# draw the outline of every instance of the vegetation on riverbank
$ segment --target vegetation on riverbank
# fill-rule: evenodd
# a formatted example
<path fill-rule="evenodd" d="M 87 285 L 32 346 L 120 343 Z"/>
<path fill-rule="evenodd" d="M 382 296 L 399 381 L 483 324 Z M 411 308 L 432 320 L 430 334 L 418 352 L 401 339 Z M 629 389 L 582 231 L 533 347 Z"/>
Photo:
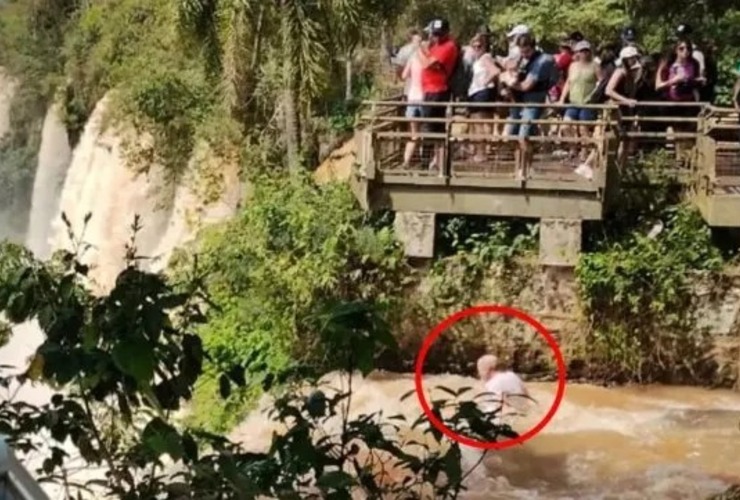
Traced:
<path fill-rule="evenodd" d="M 423 418 L 413 422 L 380 411 L 352 418 L 352 377 L 371 373 L 380 350 L 397 348 L 388 326 L 377 314 L 375 306 L 362 301 L 347 301 L 314 312 L 312 331 L 317 345 L 332 358 L 317 365 L 305 359 L 271 372 L 288 388 L 275 400 L 273 419 L 284 425 L 283 433 L 273 435 L 270 448 L 251 453 L 219 436 L 176 425 L 174 414 L 189 400 L 210 356 L 208 347 L 191 329 L 206 320 L 201 307 L 210 299 L 195 279 L 169 285 L 161 276 L 139 270 L 133 257 L 109 294 L 95 297 L 85 288 L 86 270 L 74 254 L 60 253 L 51 262 L 39 262 L 25 249 L 4 243 L 0 249 L 0 312 L 15 325 L 36 317 L 45 337 L 23 377 L 0 375 L 0 385 L 5 388 L 27 379 L 46 384 L 53 394 L 48 404 L 37 405 L 5 399 L 0 402 L 0 431 L 19 452 L 35 451 L 45 457 L 39 475 L 62 486 L 67 498 L 161 498 L 308 498 L 320 491 L 322 497 L 351 498 L 351 494 L 420 498 L 456 499 L 464 489 L 464 480 L 481 462 L 468 466 L 463 463 L 460 444 L 443 442 L 444 436 Z M 498 410 L 481 410 L 475 402 L 458 400 L 464 391 L 445 390 L 447 397 L 431 401 L 435 414 L 449 429 L 484 442 L 518 436 L 508 425 L 491 424 Z M 230 367 L 225 386 L 244 386 L 247 377 L 264 363 L 258 353 L 271 347 L 256 344 L 248 361 Z M 106 473 L 84 477 L 70 476 L 70 444 L 91 471 L 102 468 Z M 348 385 L 340 390 L 318 384 L 325 368 L 339 370 Z M 387 430 L 406 430 L 388 436 Z M 273 382 L 262 380 L 266 390 Z"/>

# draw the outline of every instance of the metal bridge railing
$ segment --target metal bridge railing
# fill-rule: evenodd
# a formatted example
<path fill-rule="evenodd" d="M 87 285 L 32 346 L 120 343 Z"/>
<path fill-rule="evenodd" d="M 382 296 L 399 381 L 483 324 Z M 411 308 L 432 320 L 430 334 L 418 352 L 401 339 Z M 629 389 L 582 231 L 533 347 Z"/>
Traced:
<path fill-rule="evenodd" d="M 48 496 L 24 466 L 20 462 L 15 455 L 11 447 L 9 446 L 4 437 L 0 436 L 0 499 L 5 500 L 48 500 Z"/>
<path fill-rule="evenodd" d="M 424 103 L 425 107 L 444 107 L 443 118 L 405 117 L 406 106 L 418 104 L 401 101 L 375 101 L 365 103 L 370 112 L 360 116 L 358 123 L 366 151 L 365 158 L 372 158 L 372 167 L 365 166 L 365 175 L 383 175 L 384 182 L 392 182 L 401 177 L 414 177 L 416 183 L 433 183 L 435 178 L 443 178 L 452 183 L 483 183 L 520 185 L 524 181 L 530 188 L 594 190 L 602 188 L 607 164 L 616 154 L 616 141 L 619 118 L 614 106 L 587 106 L 598 112 L 595 121 L 563 122 L 554 112 L 567 106 L 509 103 Z M 517 107 L 544 108 L 539 119 L 533 120 L 509 118 L 509 109 Z M 536 131 L 524 141 L 524 149 L 520 138 L 505 132 L 508 126 L 534 125 Z M 596 174 L 591 181 L 573 173 L 576 167 L 585 161 L 593 168 Z"/>

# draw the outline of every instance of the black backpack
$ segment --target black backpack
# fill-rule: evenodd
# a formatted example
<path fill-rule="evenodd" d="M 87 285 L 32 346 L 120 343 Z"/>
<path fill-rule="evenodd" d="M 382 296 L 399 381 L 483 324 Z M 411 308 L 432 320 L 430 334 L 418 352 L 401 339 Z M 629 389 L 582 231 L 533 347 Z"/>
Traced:
<path fill-rule="evenodd" d="M 472 67 L 465 63 L 463 50 L 461 46 L 456 42 L 458 53 L 456 62 L 452 72 L 449 78 L 449 87 L 451 94 L 453 100 L 459 100 L 463 101 L 467 99 L 468 91 L 472 78 Z"/>
<path fill-rule="evenodd" d="M 598 83 L 596 87 L 591 94 L 588 100 L 588 104 L 592 104 L 596 105 L 605 103 L 607 99 L 606 93 L 606 89 L 613 73 L 616 69 L 613 65 L 609 65 L 604 72 L 604 76 Z"/>

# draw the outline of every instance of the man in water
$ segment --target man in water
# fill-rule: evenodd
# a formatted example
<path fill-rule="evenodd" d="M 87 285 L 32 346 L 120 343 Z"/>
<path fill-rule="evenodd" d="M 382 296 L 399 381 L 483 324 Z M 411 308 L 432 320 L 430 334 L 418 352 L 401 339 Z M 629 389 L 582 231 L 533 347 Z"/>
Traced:
<path fill-rule="evenodd" d="M 496 356 L 492 355 L 485 355 L 478 359 L 477 366 L 478 374 L 485 387 L 485 391 L 493 396 L 496 402 L 501 402 L 502 413 L 507 406 L 519 410 L 524 410 L 522 403 L 526 400 L 535 401 L 530 395 L 521 378 L 512 371 L 508 370 L 503 370 Z"/>

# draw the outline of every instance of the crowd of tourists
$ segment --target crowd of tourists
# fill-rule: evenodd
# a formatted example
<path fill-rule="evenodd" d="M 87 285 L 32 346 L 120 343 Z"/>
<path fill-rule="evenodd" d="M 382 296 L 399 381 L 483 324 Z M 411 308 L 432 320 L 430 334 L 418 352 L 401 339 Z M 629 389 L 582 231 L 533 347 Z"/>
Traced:
<path fill-rule="evenodd" d="M 405 81 L 406 117 L 431 120 L 411 123 L 412 138 L 420 130 L 430 133 L 445 131 L 444 119 L 447 108 L 428 104 L 456 101 L 470 103 L 468 111 L 472 117 L 483 119 L 498 115 L 521 123 L 509 123 L 503 131 L 484 122 L 471 133 L 517 136 L 524 155 L 528 153 L 528 137 L 534 134 L 538 127 L 530 121 L 540 120 L 545 112 L 562 120 L 557 132 L 561 135 L 584 136 L 593 133 L 598 110 L 589 106 L 610 102 L 619 105 L 623 115 L 631 115 L 640 101 L 676 103 L 667 115 L 673 117 L 689 117 L 698 115 L 700 102 L 714 102 L 717 76 L 716 65 L 693 40 L 692 28 L 687 24 L 679 25 L 665 51 L 659 54 L 645 54 L 639 44 L 636 28 L 626 26 L 618 43 L 596 47 L 577 31 L 563 37 L 555 54 L 541 49 L 533 31 L 525 24 L 514 26 L 507 34 L 508 47 L 498 55 L 493 47 L 493 35 L 486 26 L 479 28 L 468 44 L 461 46 L 451 34 L 448 20 L 435 18 L 422 30 L 411 30 L 407 43 L 393 56 L 398 76 Z M 573 160 L 576 172 L 587 177 L 592 175 L 587 152 L 573 149 L 567 153 Z M 417 147 L 417 141 L 412 139 L 405 148 L 404 165 L 410 164 Z M 429 169 L 437 169 L 442 159 L 442 147 L 438 145 L 431 158 Z M 652 123 L 650 127 L 679 129 L 692 126 L 688 120 L 688 125 L 677 123 Z M 477 146 L 472 162 L 485 161 L 485 146 Z M 735 88 L 735 100 L 740 110 L 740 79 Z M 647 113 L 657 115 L 664 111 L 658 106 L 651 106 Z M 481 106 L 480 103 L 497 103 L 501 106 Z"/>

